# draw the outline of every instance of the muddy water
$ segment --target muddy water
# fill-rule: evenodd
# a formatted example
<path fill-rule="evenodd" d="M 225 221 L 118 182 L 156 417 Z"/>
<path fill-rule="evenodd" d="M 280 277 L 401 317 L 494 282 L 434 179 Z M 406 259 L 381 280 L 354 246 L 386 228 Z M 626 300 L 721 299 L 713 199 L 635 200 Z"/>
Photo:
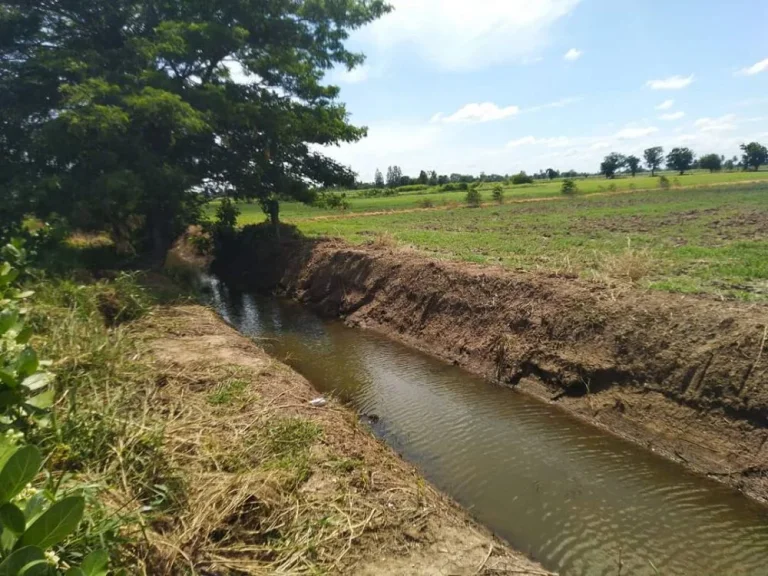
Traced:
<path fill-rule="evenodd" d="M 374 431 L 422 471 L 427 478 L 471 511 L 473 515 L 520 550 L 563 575 L 768 575 L 768 512 L 721 485 L 690 474 L 674 464 L 584 424 L 550 406 L 495 385 L 376 334 L 321 319 L 296 303 L 232 292 L 212 280 L 212 298 L 221 315 L 245 334 L 261 339 L 260 344 L 308 378 L 321 392 L 336 394 L 353 404 L 362 414 L 375 415 Z"/>

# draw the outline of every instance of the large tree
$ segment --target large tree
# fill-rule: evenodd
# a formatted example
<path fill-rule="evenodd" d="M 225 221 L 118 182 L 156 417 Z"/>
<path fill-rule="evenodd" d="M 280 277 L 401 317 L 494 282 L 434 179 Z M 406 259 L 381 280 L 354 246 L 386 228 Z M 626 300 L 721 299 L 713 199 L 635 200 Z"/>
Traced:
<path fill-rule="evenodd" d="M 637 173 L 640 166 L 640 159 L 633 155 L 631 155 L 626 158 L 626 165 L 632 176 L 635 177 L 636 173 Z"/>
<path fill-rule="evenodd" d="M 380 170 L 376 168 L 374 179 L 374 185 L 378 188 L 383 188 L 385 183 L 384 178 Z"/>
<path fill-rule="evenodd" d="M 723 164 L 723 157 L 717 154 L 707 154 L 700 157 L 699 162 L 699 168 L 710 170 L 711 173 L 717 171 L 721 171 Z"/>
<path fill-rule="evenodd" d="M 745 168 L 750 167 L 754 168 L 755 171 L 759 170 L 761 165 L 768 163 L 768 149 L 763 145 L 757 142 L 750 142 L 752 143 L 740 145 L 743 153 L 742 161 Z"/>
<path fill-rule="evenodd" d="M 663 161 L 663 148 L 659 146 L 649 148 L 644 151 L 644 157 L 647 167 L 651 170 L 652 176 L 655 176 L 655 172 L 661 165 Z"/>
<path fill-rule="evenodd" d="M 600 167 L 600 173 L 603 174 L 607 178 L 614 178 L 616 172 L 625 165 L 626 159 L 623 155 L 613 152 L 605 157 Z"/>
<path fill-rule="evenodd" d="M 333 185 L 349 182 L 354 174 L 318 151 L 320 146 L 356 141 L 365 135 L 365 129 L 350 125 L 345 107 L 337 99 L 339 88 L 323 84 L 324 74 L 335 66 L 352 68 L 362 63 L 363 57 L 344 48 L 349 32 L 377 18 L 389 9 L 383 0 L 278 0 L 245 2 L 241 0 L 4 0 L 0 7 L 0 198 L 5 224 L 25 213 L 64 215 L 73 225 L 89 228 L 106 227 L 118 239 L 141 242 L 161 255 L 175 236 L 195 215 L 203 198 L 211 194 L 257 199 L 276 223 L 279 196 L 308 197 L 312 184 Z"/>
<path fill-rule="evenodd" d="M 678 147 L 671 150 L 666 159 L 668 169 L 677 170 L 681 176 L 692 167 L 694 160 L 694 155 L 693 151 L 686 147 Z"/>

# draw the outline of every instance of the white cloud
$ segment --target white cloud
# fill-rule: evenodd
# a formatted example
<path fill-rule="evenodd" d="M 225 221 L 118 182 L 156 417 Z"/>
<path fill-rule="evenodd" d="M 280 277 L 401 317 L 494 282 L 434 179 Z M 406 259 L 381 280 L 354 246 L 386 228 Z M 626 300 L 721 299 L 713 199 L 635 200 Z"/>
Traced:
<path fill-rule="evenodd" d="M 508 142 L 506 145 L 507 148 L 515 148 L 523 146 L 536 145 L 541 145 L 550 148 L 560 148 L 567 147 L 572 144 L 572 139 L 563 136 L 557 137 L 541 138 L 537 138 L 533 136 L 527 136 Z"/>
<path fill-rule="evenodd" d="M 676 112 L 665 114 L 660 115 L 659 117 L 661 120 L 670 121 L 678 120 L 684 117 L 685 113 L 681 111 L 677 111 L 679 112 Z"/>
<path fill-rule="evenodd" d="M 520 108 L 517 106 L 500 107 L 493 103 L 486 102 L 484 103 L 471 103 L 466 105 L 450 116 L 445 116 L 441 113 L 436 114 L 431 121 L 434 123 L 440 122 L 445 123 L 482 123 L 501 120 L 515 116 L 520 113 Z"/>
<path fill-rule="evenodd" d="M 736 74 L 740 75 L 755 75 L 762 72 L 768 71 L 768 58 L 758 62 L 751 66 L 741 70 Z"/>
<path fill-rule="evenodd" d="M 677 76 L 672 76 L 664 79 L 650 80 L 645 85 L 654 90 L 678 90 L 689 86 L 694 80 L 694 74 L 687 77 Z"/>
<path fill-rule="evenodd" d="M 717 132 L 734 130 L 736 127 L 736 116 L 733 114 L 729 114 L 716 118 L 709 118 L 707 117 L 698 119 L 693 125 L 702 132 Z"/>
<path fill-rule="evenodd" d="M 672 108 L 675 102 L 676 101 L 672 99 L 668 99 L 663 102 L 654 108 L 661 111 L 663 110 L 667 110 Z"/>
<path fill-rule="evenodd" d="M 532 136 L 528 136 L 513 140 L 507 143 L 507 148 L 514 148 L 529 145 L 533 145 L 537 143 L 537 139 Z"/>
<path fill-rule="evenodd" d="M 623 129 L 615 134 L 615 139 L 621 140 L 638 139 L 658 132 L 658 128 L 654 127 L 629 127 L 624 129 Z"/>
<path fill-rule="evenodd" d="M 382 50 L 403 46 L 444 69 L 453 70 L 476 69 L 537 56 L 537 52 L 549 43 L 552 25 L 576 8 L 580 0 L 472 0 L 389 0 L 395 10 L 374 23 L 360 33 L 362 41 L 372 43 Z"/>
<path fill-rule="evenodd" d="M 371 75 L 371 68 L 366 65 L 361 65 L 349 70 L 345 68 L 337 68 L 329 73 L 327 79 L 328 83 L 336 85 L 341 84 L 358 84 L 367 81 Z"/>
<path fill-rule="evenodd" d="M 563 58 L 568 61 L 573 61 L 577 60 L 582 56 L 583 52 L 577 49 L 573 48 L 564 54 Z"/>

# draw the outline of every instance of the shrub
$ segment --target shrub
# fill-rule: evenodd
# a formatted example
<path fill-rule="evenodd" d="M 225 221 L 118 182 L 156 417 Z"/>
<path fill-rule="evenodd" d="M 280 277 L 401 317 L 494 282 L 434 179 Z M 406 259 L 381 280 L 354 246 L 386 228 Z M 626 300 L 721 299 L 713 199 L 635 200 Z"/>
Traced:
<path fill-rule="evenodd" d="M 669 178 L 663 175 L 662 174 L 659 178 L 659 182 L 658 184 L 660 189 L 666 190 L 670 189 L 671 185 Z"/>
<path fill-rule="evenodd" d="M 434 202 L 430 199 L 427 198 L 420 200 L 418 204 L 421 208 L 430 208 L 434 207 Z"/>
<path fill-rule="evenodd" d="M 532 184 L 534 181 L 533 177 L 529 176 L 523 171 L 520 172 L 512 177 L 512 184 L 516 185 L 527 184 Z"/>
<path fill-rule="evenodd" d="M 578 187 L 573 179 L 566 179 L 562 181 L 561 192 L 563 195 L 572 196 L 578 194 Z"/>
<path fill-rule="evenodd" d="M 482 202 L 482 196 L 480 192 L 477 187 L 471 187 L 467 192 L 465 199 L 466 202 L 469 207 L 479 207 Z"/>
<path fill-rule="evenodd" d="M 335 209 L 345 211 L 351 206 L 346 198 L 346 193 L 339 193 L 325 192 L 320 194 L 313 204 L 317 207 L 328 210 L 333 210 Z"/>
<path fill-rule="evenodd" d="M 449 183 L 442 186 L 442 191 L 465 191 L 469 189 L 468 183 L 464 182 L 458 183 Z"/>
<path fill-rule="evenodd" d="M 500 204 L 504 203 L 504 192 L 502 186 L 496 185 L 493 189 L 492 194 L 493 200 Z"/>

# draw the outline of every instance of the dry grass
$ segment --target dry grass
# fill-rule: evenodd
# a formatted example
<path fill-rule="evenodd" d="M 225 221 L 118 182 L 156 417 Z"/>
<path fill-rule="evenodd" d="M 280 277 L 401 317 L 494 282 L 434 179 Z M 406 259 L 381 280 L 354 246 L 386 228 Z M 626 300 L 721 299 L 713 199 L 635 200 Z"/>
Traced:
<path fill-rule="evenodd" d="M 488 549 L 489 540 L 467 525 L 460 512 L 420 480 L 411 468 L 396 459 L 359 424 L 355 416 L 332 401 L 324 410 L 308 406 L 315 393 L 303 380 L 215 319 L 212 313 L 199 307 L 166 308 L 147 319 L 142 328 L 151 330 L 158 382 L 163 384 L 152 394 L 151 404 L 166 420 L 164 450 L 173 469 L 184 471 L 187 504 L 173 518 L 157 519 L 149 535 L 152 550 L 141 559 L 150 573 L 177 573 L 189 569 L 218 573 L 230 571 L 252 574 L 285 573 L 349 572 L 374 558 L 406 558 L 440 540 L 446 526 L 467 531 L 453 546 L 475 567 Z M 526 565 L 499 546 L 487 566 Z M 228 401 L 211 403 L 211 394 L 220 399 L 222 390 L 229 390 L 236 381 L 237 394 Z M 390 573 L 383 567 L 367 573 Z M 459 560 L 443 558 L 448 565 Z"/>
<path fill-rule="evenodd" d="M 618 280 L 632 283 L 636 283 L 650 275 L 656 266 L 653 258 L 649 251 L 644 250 L 633 249 L 629 240 L 626 249 L 618 254 L 609 254 L 603 255 L 600 266 L 600 270 L 609 277 Z"/>

